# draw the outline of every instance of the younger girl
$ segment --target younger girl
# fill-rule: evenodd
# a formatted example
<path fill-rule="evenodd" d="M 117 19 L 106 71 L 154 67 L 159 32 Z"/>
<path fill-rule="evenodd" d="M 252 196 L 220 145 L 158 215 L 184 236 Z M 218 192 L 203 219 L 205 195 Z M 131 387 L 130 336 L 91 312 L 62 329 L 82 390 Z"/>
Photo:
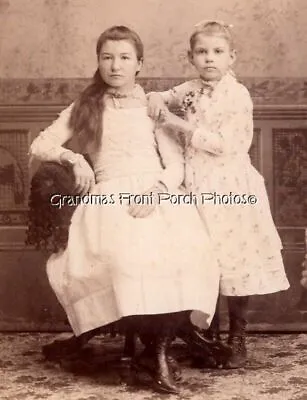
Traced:
<path fill-rule="evenodd" d="M 178 188 L 183 180 L 183 157 L 179 146 L 161 129 L 154 130 L 154 124 L 147 114 L 147 101 L 143 89 L 135 83 L 135 77 L 142 67 L 143 57 L 143 45 L 137 34 L 126 27 L 119 26 L 110 28 L 99 36 L 96 50 L 98 65 L 93 82 L 74 103 L 64 110 L 56 121 L 36 138 L 30 147 L 30 155 L 44 161 L 55 161 L 72 167 L 76 183 L 76 193 L 90 193 L 86 200 L 78 206 L 72 217 L 66 249 L 51 256 L 47 264 L 47 272 L 50 283 L 66 312 L 75 335 L 80 335 L 124 318 L 141 334 L 156 334 L 151 343 L 156 369 L 153 376 L 154 383 L 162 391 L 173 393 L 178 391 L 170 371 L 166 353 L 172 336 L 187 314 L 182 311 L 197 310 L 201 312 L 205 326 L 209 324 L 213 315 L 218 292 L 218 269 L 210 252 L 209 240 L 194 206 L 173 205 L 168 201 L 155 202 L 157 192 L 181 193 Z M 82 155 L 74 153 L 62 145 L 73 137 L 77 137 L 81 145 L 81 152 L 89 154 L 93 171 Z"/>
<path fill-rule="evenodd" d="M 200 22 L 190 39 L 189 59 L 199 74 L 199 78 L 184 83 L 166 92 L 149 95 L 149 112 L 152 117 L 163 122 L 165 126 L 173 128 L 173 132 L 183 132 L 185 141 L 185 183 L 188 190 L 200 194 L 199 211 L 214 243 L 216 254 L 219 260 L 221 274 L 220 281 L 220 292 L 228 298 L 230 327 L 229 342 L 233 350 L 232 356 L 225 366 L 231 368 L 243 366 L 246 360 L 245 336 L 248 296 L 270 293 L 288 289 L 289 285 L 285 274 L 281 252 L 282 245 L 272 218 L 263 178 L 252 165 L 248 152 L 253 138 L 253 108 L 250 96 L 246 88 L 236 80 L 231 70 L 236 56 L 230 28 L 221 21 Z M 164 102 L 170 107 L 180 107 L 184 114 L 185 120 L 179 118 L 165 109 Z"/>

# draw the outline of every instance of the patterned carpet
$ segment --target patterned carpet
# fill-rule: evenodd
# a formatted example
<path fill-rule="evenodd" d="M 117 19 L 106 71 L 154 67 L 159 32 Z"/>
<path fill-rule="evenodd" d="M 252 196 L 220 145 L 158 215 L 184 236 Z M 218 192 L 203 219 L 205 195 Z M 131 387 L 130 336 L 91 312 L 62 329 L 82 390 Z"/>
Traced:
<path fill-rule="evenodd" d="M 183 368 L 183 379 L 180 396 L 159 394 L 150 389 L 150 381 L 144 376 L 136 383 L 132 384 L 128 371 L 119 361 L 123 344 L 121 338 L 96 337 L 86 346 L 78 356 L 67 358 L 57 362 L 46 361 L 41 353 L 41 346 L 50 342 L 57 338 L 64 338 L 68 335 L 36 334 L 0 334 L 0 400 L 119 400 L 123 399 L 144 400 L 174 399 L 231 400 L 307 400 L 307 334 L 271 335 L 252 335 L 248 336 L 249 362 L 245 369 L 236 371 L 216 370 L 199 370 L 191 368 L 185 346 L 179 342 L 174 344 L 173 351 Z"/>

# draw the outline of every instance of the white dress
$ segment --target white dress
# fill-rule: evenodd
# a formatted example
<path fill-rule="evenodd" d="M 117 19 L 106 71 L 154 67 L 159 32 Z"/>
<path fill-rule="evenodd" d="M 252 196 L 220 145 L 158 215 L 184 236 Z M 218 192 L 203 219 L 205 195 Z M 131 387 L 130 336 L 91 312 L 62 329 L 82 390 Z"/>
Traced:
<path fill-rule="evenodd" d="M 187 190 L 198 194 L 198 205 L 199 211 L 214 243 L 215 252 L 221 269 L 221 293 L 228 296 L 241 296 L 271 293 L 288 289 L 289 285 L 285 272 L 281 254 L 282 244 L 273 220 L 263 178 L 259 172 L 252 166 L 248 152 L 251 145 L 253 134 L 253 105 L 247 89 L 236 80 L 234 76 L 226 74 L 212 91 L 200 78 L 186 82 L 166 92 L 161 93 L 168 104 L 182 107 L 186 119 L 194 124 L 196 128 L 190 143 L 186 146 L 185 157 L 186 162 L 185 173 L 185 182 Z M 256 199 L 256 204 L 251 203 Z"/>
<path fill-rule="evenodd" d="M 88 149 L 93 163 L 97 182 L 91 194 L 106 195 L 112 203 L 106 205 L 80 204 L 73 215 L 69 233 L 68 245 L 65 251 L 51 256 L 47 264 L 47 272 L 50 283 L 65 311 L 76 335 L 118 320 L 124 316 L 135 315 L 167 313 L 188 310 L 197 310 L 205 314 L 209 325 L 215 309 L 219 283 L 218 267 L 211 251 L 211 244 L 194 205 L 175 205 L 162 199 L 148 218 L 133 218 L 128 213 L 128 204 L 120 202 L 120 193 L 140 194 L 149 189 L 159 180 L 165 183 L 170 193 L 175 194 L 181 193 L 178 188 L 183 180 L 183 161 L 180 148 L 164 131 L 157 130 L 155 139 L 153 122 L 147 115 L 147 108 L 115 109 L 106 107 L 104 111 L 102 144 L 100 149 Z M 65 150 L 62 146 L 72 135 L 67 125 L 72 106 L 62 112 L 58 119 L 33 142 L 29 154 L 41 160 L 59 160 L 59 155 Z M 165 167 L 162 167 L 157 151 L 156 140 Z"/>

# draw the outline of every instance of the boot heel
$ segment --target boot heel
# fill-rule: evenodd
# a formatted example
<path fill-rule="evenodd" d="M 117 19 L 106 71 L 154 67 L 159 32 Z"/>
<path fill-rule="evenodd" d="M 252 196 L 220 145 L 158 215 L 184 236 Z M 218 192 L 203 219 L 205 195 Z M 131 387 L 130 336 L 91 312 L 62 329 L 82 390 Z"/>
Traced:
<path fill-rule="evenodd" d="M 158 379 L 154 380 L 152 385 L 155 390 L 156 391 L 165 394 L 177 394 L 177 396 L 180 392 L 178 388 L 174 387 L 170 387 L 169 385 L 165 385 L 165 383 Z"/>

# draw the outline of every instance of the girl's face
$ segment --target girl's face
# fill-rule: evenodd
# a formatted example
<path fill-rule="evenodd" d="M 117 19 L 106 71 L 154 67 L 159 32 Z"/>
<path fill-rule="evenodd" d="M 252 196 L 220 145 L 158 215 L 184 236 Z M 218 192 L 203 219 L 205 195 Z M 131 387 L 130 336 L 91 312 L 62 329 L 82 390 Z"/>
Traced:
<path fill-rule="evenodd" d="M 102 46 L 98 58 L 98 65 L 99 71 L 104 82 L 111 87 L 124 91 L 131 90 L 135 84 L 136 73 L 139 72 L 142 66 L 142 61 L 138 60 L 135 47 L 129 40 L 107 40 Z"/>
<path fill-rule="evenodd" d="M 229 44 L 225 38 L 218 36 L 210 36 L 203 33 L 199 33 L 196 38 L 193 49 L 189 53 L 189 57 L 190 61 L 195 67 L 202 78 L 208 81 L 219 81 L 224 76 L 235 61 L 235 51 L 230 49 Z"/>

